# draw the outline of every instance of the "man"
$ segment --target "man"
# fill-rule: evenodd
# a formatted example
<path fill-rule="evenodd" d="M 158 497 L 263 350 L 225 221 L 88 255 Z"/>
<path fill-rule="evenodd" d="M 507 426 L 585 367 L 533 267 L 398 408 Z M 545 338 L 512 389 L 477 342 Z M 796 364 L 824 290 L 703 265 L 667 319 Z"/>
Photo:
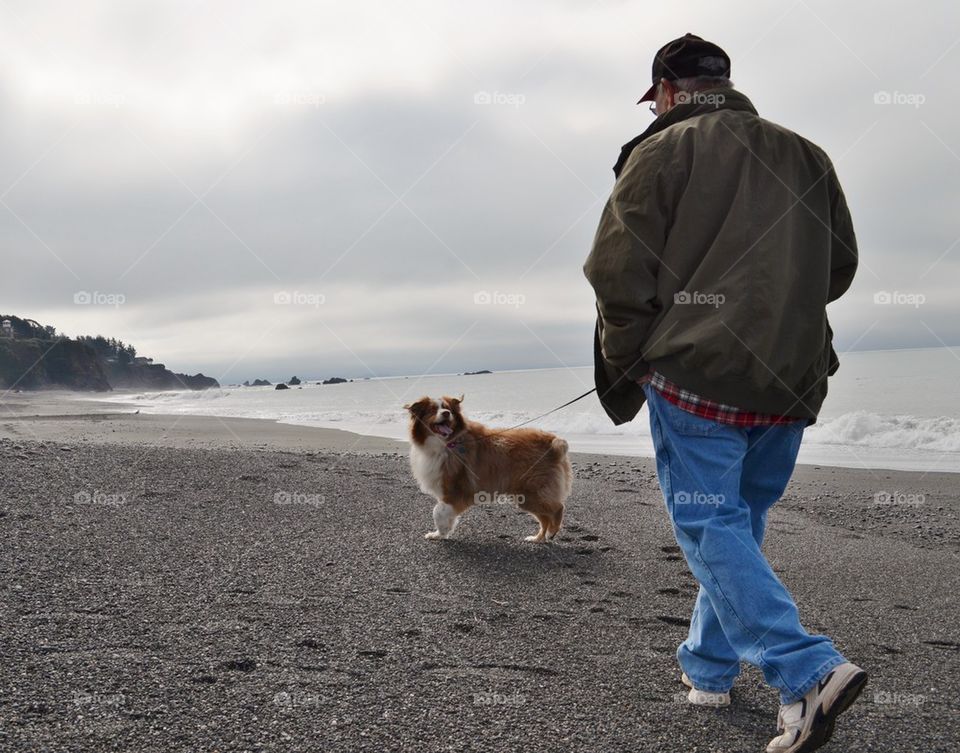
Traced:
<path fill-rule="evenodd" d="M 645 132 L 624 147 L 614 169 L 617 178 L 583 271 L 596 292 L 598 317 L 595 339 L 597 392 L 614 424 L 631 420 L 647 402 L 660 484 L 678 543 L 700 585 L 688 636 L 676 653 L 691 703 L 725 705 L 742 660 L 756 665 L 780 695 L 779 734 L 766 748 L 771 753 L 806 753 L 822 746 L 831 735 L 836 717 L 859 696 L 867 674 L 842 656 L 827 637 L 807 634 L 792 598 L 761 553 L 767 511 L 779 499 L 791 475 L 805 426 L 815 420 L 827 392 L 827 378 L 839 367 L 824 307 L 848 290 L 857 266 L 856 242 L 847 206 L 829 158 L 817 146 L 784 128 L 760 118 L 750 100 L 732 87 L 729 56 L 717 46 L 689 33 L 663 46 L 653 61 L 653 85 L 640 101 L 652 101 L 656 119 Z"/>

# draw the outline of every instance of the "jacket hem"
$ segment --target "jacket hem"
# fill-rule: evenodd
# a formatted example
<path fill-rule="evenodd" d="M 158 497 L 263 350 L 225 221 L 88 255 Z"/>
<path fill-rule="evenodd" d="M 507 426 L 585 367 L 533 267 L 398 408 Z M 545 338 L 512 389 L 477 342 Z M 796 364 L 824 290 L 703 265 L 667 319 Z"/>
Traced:
<path fill-rule="evenodd" d="M 650 366 L 670 381 L 687 390 L 707 399 L 748 411 L 788 417 L 809 419 L 811 423 L 815 422 L 822 403 L 821 391 L 817 391 L 803 399 L 787 389 L 769 389 L 762 391 L 752 390 L 744 380 L 706 378 L 683 368 L 670 359 L 661 359 L 651 362 Z"/>

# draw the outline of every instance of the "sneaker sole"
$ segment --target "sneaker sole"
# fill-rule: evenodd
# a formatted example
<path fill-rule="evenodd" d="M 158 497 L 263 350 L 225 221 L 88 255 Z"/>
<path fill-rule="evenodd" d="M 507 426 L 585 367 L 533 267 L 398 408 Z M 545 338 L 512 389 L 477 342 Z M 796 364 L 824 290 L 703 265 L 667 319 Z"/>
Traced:
<path fill-rule="evenodd" d="M 861 670 L 853 675 L 838 693 L 829 711 L 822 715 L 822 719 L 811 728 L 806 738 L 800 742 L 799 746 L 789 749 L 787 753 L 811 753 L 819 749 L 831 739 L 837 717 L 846 710 L 857 700 L 867 683 L 868 678 L 867 673 Z"/>
<path fill-rule="evenodd" d="M 687 697 L 688 703 L 697 707 L 712 708 L 723 708 L 731 705 L 730 692 L 726 691 L 726 697 L 722 702 L 710 703 L 706 703 L 694 701 L 691 696 L 696 689 L 685 673 L 681 673 L 681 680 L 682 684 L 689 688 L 690 692 Z"/>

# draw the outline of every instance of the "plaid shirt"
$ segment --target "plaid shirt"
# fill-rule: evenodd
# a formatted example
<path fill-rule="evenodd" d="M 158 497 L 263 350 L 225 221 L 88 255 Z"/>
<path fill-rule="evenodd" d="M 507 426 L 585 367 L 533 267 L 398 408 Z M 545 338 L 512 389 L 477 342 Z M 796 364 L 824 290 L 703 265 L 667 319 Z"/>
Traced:
<path fill-rule="evenodd" d="M 700 417 L 726 424 L 743 427 L 783 424 L 806 419 L 794 417 L 766 414 L 743 410 L 735 407 L 712 401 L 690 392 L 669 381 L 662 375 L 652 370 L 637 382 L 642 385 L 648 383 L 667 400 L 678 407 Z"/>

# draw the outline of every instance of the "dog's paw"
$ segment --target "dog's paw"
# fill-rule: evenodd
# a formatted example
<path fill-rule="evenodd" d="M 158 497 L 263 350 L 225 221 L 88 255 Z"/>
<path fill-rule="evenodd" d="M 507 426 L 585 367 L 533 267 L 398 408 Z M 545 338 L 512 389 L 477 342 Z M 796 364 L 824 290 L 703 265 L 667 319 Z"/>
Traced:
<path fill-rule="evenodd" d="M 542 543 L 546 540 L 538 534 L 536 535 L 532 535 L 524 537 L 524 541 L 534 543 Z"/>
<path fill-rule="evenodd" d="M 442 534 L 438 531 L 432 531 L 425 534 L 424 538 L 428 540 L 440 540 L 444 538 Z"/>

